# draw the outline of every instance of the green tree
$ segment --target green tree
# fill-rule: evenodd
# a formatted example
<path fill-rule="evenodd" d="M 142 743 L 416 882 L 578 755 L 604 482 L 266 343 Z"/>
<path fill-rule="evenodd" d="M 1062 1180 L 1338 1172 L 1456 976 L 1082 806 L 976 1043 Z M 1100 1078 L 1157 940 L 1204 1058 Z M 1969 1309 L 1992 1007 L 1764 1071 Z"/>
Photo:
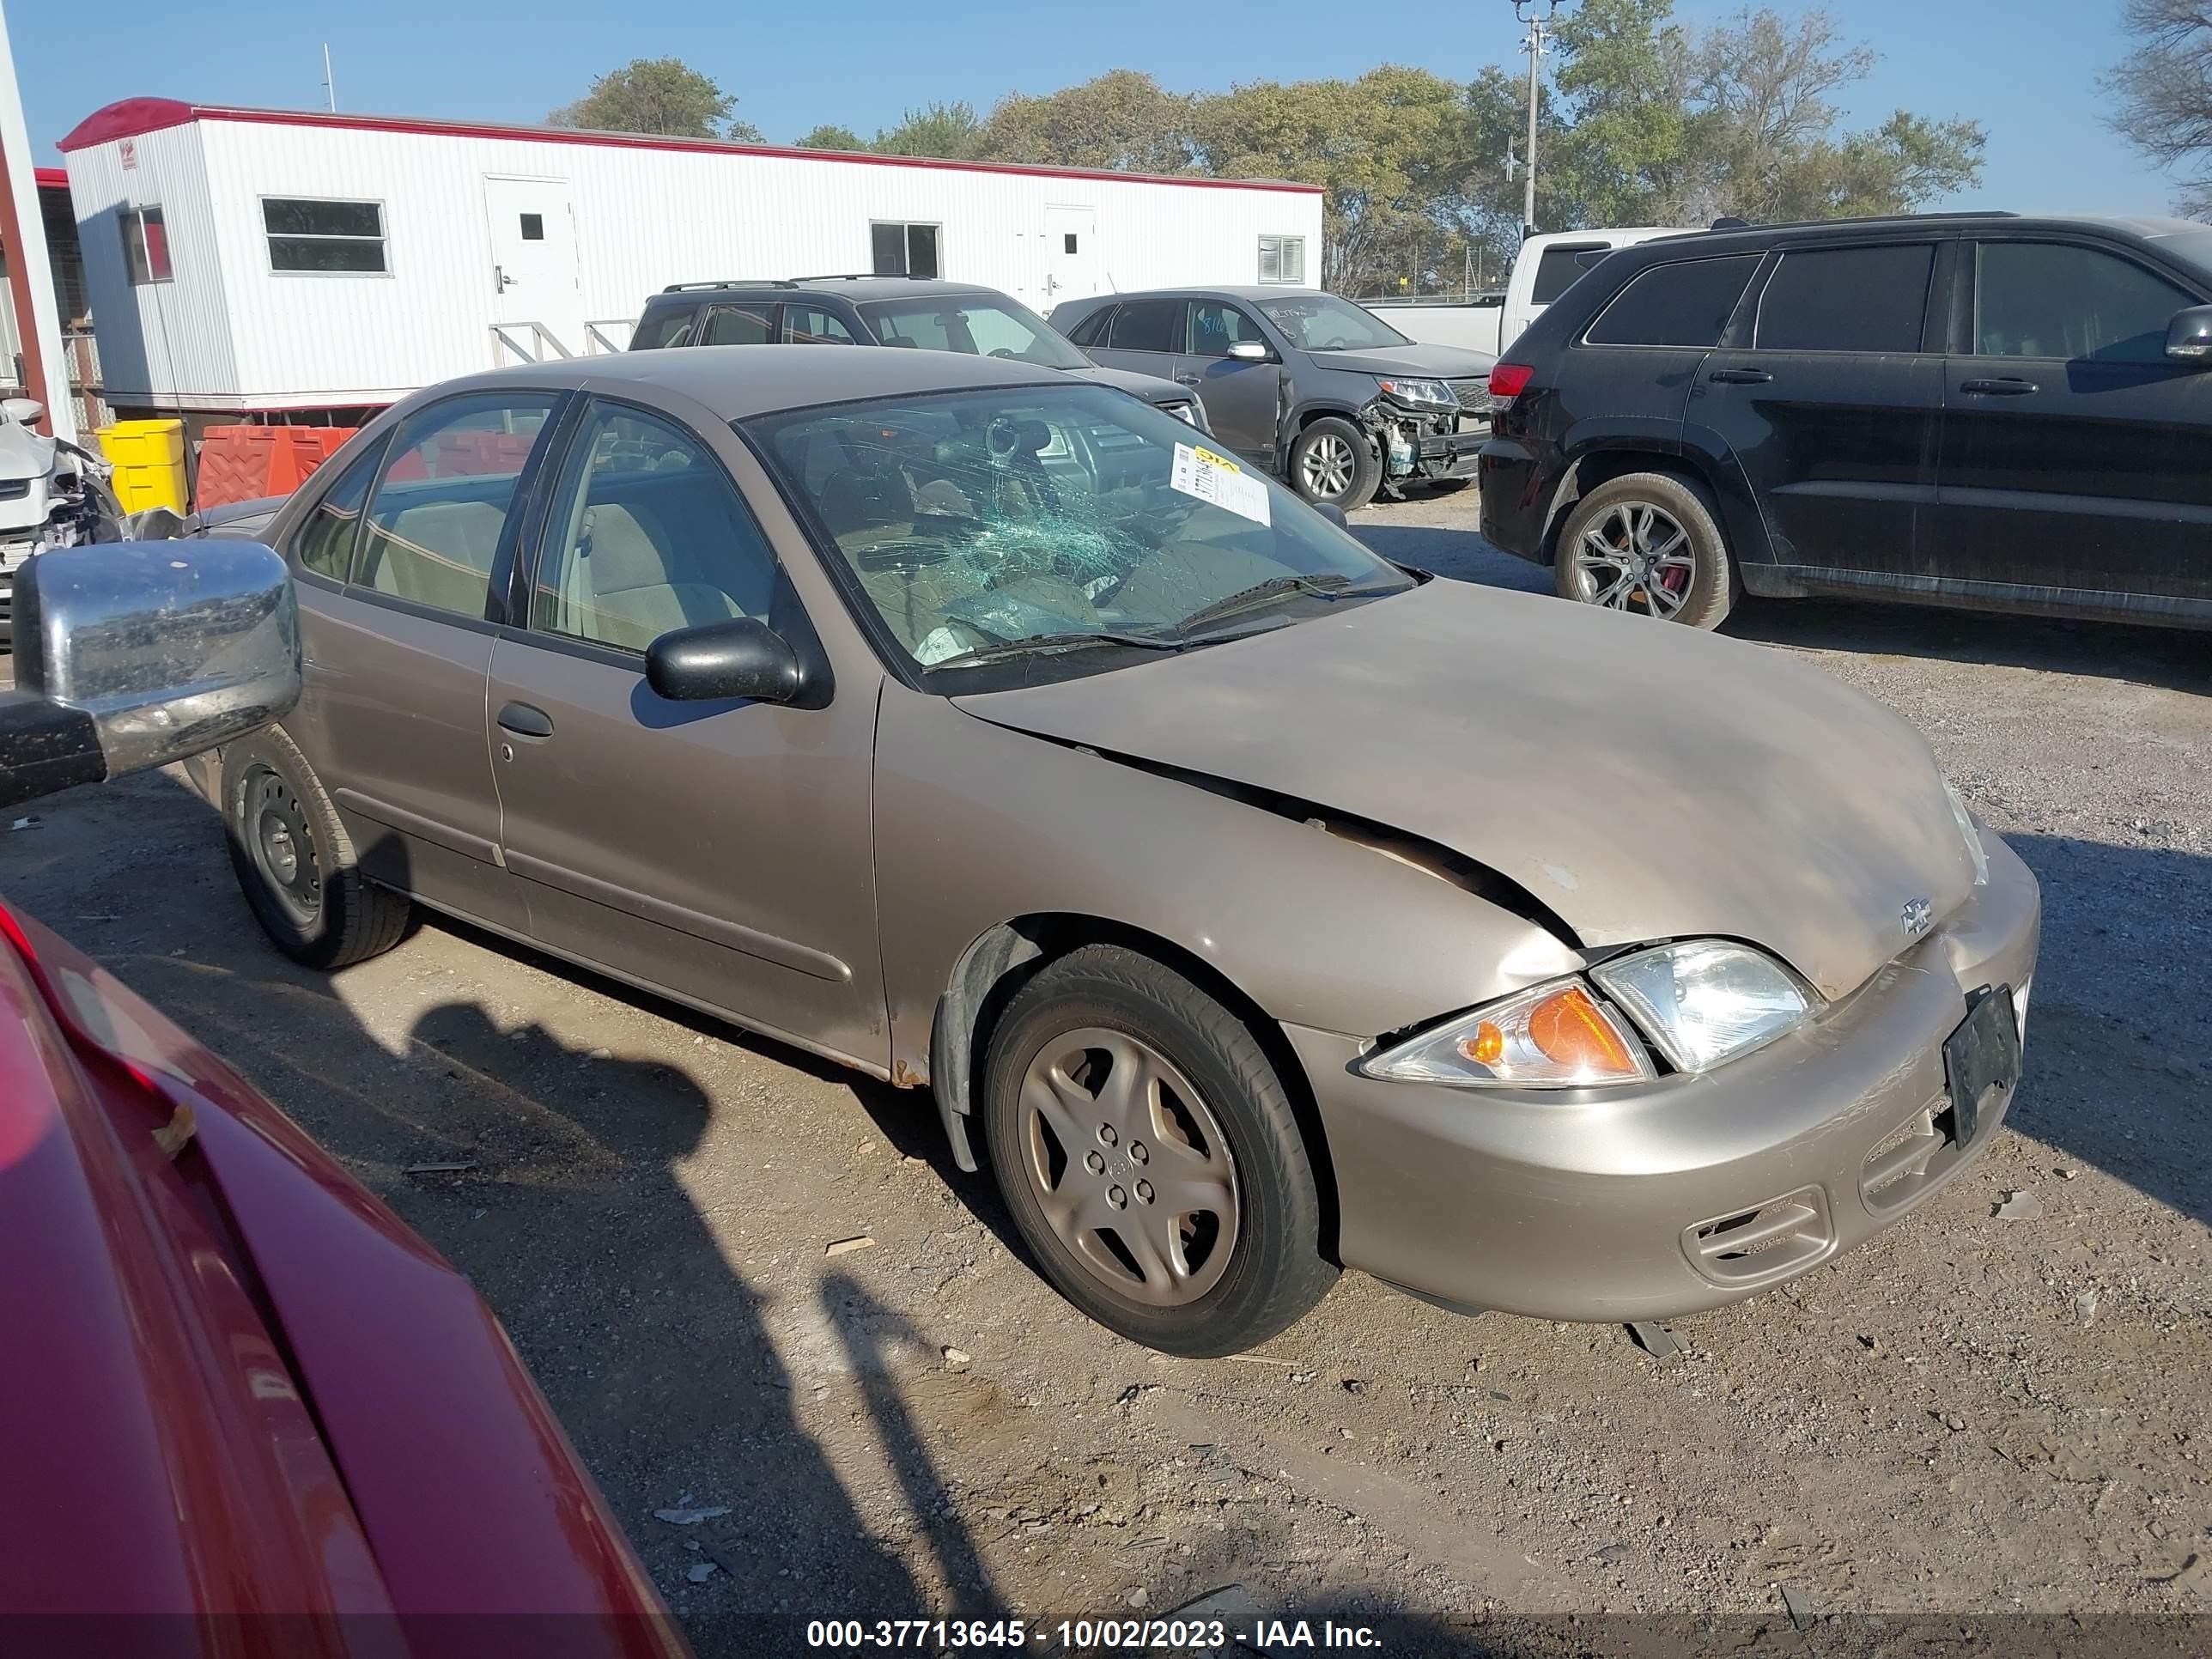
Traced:
<path fill-rule="evenodd" d="M 1189 169 L 1194 159 L 1190 98 L 1164 91 L 1151 76 L 1123 69 L 1043 96 L 1010 94 L 994 107 L 985 129 L 982 152 L 991 159 L 1036 165 L 1078 167 L 1171 174 Z"/>
<path fill-rule="evenodd" d="M 822 124 L 796 140 L 797 148 L 862 152 L 869 149 L 868 142 L 850 128 L 837 124 Z"/>
<path fill-rule="evenodd" d="M 2103 87 L 2119 106 L 2111 123 L 2131 144 L 2157 165 L 2175 173 L 2182 189 L 2176 208 L 2187 215 L 2212 219 L 2212 6 L 2204 0 L 2127 0 L 2121 10 L 2122 27 L 2136 42 L 2133 53 L 2104 77 Z"/>
<path fill-rule="evenodd" d="M 981 151 L 983 125 L 972 106 L 963 100 L 951 103 L 933 102 L 921 109 L 907 111 L 898 125 L 879 132 L 868 148 L 884 155 L 959 160 L 977 159 Z"/>
<path fill-rule="evenodd" d="M 1399 276 L 1415 286 L 1444 253 L 1452 236 L 1473 231 L 1481 216 L 1472 188 L 1477 169 L 1467 90 L 1425 70 L 1385 64 L 1351 82 L 1258 82 L 1194 101 L 1192 135 L 1209 171 L 1219 176 L 1272 177 L 1322 185 L 1326 191 L 1322 277 L 1326 285 L 1348 294 L 1396 288 Z"/>
<path fill-rule="evenodd" d="M 672 57 L 652 59 L 640 58 L 598 77 L 582 99 L 549 112 L 545 121 L 552 125 L 698 138 L 723 138 L 748 143 L 762 142 L 758 129 L 733 117 L 737 98 L 724 92 L 713 79 Z"/>

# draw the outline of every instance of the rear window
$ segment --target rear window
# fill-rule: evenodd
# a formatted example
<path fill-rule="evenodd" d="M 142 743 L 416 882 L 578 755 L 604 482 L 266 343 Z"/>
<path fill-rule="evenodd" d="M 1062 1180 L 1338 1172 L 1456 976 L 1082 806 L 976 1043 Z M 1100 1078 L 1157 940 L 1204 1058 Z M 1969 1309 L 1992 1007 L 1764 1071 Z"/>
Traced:
<path fill-rule="evenodd" d="M 1785 253 L 1760 299 L 1754 344 L 1765 349 L 1885 353 L 1916 352 L 1921 348 L 1934 250 L 1931 245 L 1807 250 Z"/>
<path fill-rule="evenodd" d="M 690 307 L 671 307 L 656 313 L 649 313 L 641 319 L 634 334 L 629 349 L 634 350 L 665 348 L 688 344 L 696 309 Z"/>
<path fill-rule="evenodd" d="M 1735 307 L 1762 258 L 1755 253 L 1654 266 L 1638 274 L 1606 307 L 1584 336 L 1589 343 L 1599 344 L 1710 348 L 1717 345 Z"/>
<path fill-rule="evenodd" d="M 1560 244 L 1548 248 L 1540 255 L 1533 283 L 1532 303 L 1548 304 L 1559 298 L 1587 270 L 1584 256 L 1602 254 L 1608 250 L 1603 243 Z"/>

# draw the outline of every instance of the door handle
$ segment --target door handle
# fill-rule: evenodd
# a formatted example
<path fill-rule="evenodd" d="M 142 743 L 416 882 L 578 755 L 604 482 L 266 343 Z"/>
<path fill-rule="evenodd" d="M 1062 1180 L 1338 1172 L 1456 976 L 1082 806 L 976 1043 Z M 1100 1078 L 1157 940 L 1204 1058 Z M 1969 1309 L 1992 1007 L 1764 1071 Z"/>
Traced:
<path fill-rule="evenodd" d="M 2006 377 L 1992 379 L 1971 379 L 1961 383 L 1961 393 L 1971 395 L 2012 396 L 2032 394 L 2039 390 L 2036 383 L 2017 377 Z"/>
<path fill-rule="evenodd" d="M 1771 383 L 1774 377 L 1768 372 L 1753 368 L 1725 368 L 1711 373 L 1709 378 L 1712 382 L 1724 384 L 1759 385 Z"/>
<path fill-rule="evenodd" d="M 1200 377 L 1194 374 L 1178 374 L 1173 377 L 1177 382 L 1187 386 L 1196 386 L 1200 383 Z"/>
<path fill-rule="evenodd" d="M 501 708 L 496 717 L 497 723 L 503 730 L 518 736 L 534 738 L 550 738 L 553 734 L 554 726 L 549 715 L 536 707 L 518 702 L 509 702 Z"/>

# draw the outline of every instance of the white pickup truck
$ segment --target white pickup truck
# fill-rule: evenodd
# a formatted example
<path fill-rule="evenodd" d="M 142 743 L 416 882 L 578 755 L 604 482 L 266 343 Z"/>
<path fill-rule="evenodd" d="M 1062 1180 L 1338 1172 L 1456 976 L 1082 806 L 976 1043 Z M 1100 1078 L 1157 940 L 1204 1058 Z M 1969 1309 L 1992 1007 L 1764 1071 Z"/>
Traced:
<path fill-rule="evenodd" d="M 1591 264 L 1613 249 L 1662 237 L 1690 234 L 1685 228 L 1640 227 L 1545 234 L 1528 239 L 1519 251 L 1505 289 L 1462 303 L 1425 299 L 1370 299 L 1359 301 L 1392 326 L 1418 343 L 1464 347 L 1501 356 L 1528 324 Z"/>

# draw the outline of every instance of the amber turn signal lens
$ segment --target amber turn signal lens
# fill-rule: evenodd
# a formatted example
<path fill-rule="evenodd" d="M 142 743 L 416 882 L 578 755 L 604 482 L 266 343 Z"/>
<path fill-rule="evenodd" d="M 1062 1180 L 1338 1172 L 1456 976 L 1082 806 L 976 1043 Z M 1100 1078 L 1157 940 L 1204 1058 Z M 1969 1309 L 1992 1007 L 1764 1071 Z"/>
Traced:
<path fill-rule="evenodd" d="M 1601 1076 L 1635 1072 L 1636 1063 L 1620 1036 L 1579 986 L 1565 988 L 1531 1011 L 1528 1021 L 1528 1036 L 1543 1054 L 1562 1066 Z"/>
<path fill-rule="evenodd" d="M 1480 1023 L 1474 1035 L 1461 1041 L 1459 1049 L 1468 1059 L 1487 1067 L 1494 1067 L 1504 1054 L 1504 1042 L 1503 1033 L 1494 1023 L 1486 1020 Z"/>

